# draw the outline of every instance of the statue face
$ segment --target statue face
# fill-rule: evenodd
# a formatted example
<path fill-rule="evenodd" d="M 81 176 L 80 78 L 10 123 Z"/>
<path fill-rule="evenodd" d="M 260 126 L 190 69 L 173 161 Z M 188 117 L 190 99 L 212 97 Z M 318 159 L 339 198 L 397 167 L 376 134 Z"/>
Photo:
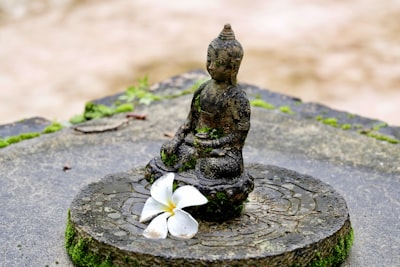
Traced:
<path fill-rule="evenodd" d="M 231 64 L 231 60 L 228 54 L 225 50 L 219 49 L 215 49 L 211 44 L 208 49 L 207 58 L 207 70 L 212 78 L 218 82 L 231 82 L 231 78 L 233 70 L 232 69 Z"/>

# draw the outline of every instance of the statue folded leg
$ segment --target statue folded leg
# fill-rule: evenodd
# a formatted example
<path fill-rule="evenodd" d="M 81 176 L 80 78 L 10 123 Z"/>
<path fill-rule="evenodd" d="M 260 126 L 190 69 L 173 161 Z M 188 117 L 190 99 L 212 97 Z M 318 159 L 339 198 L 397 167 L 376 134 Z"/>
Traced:
<path fill-rule="evenodd" d="M 211 157 L 201 158 L 197 160 L 196 168 L 204 178 L 213 179 L 224 179 L 224 181 L 234 179 L 238 177 L 242 174 L 243 170 L 243 161 L 242 156 L 240 151 L 233 151 L 235 150 L 228 151 L 223 150 L 219 151 L 211 152 Z"/>

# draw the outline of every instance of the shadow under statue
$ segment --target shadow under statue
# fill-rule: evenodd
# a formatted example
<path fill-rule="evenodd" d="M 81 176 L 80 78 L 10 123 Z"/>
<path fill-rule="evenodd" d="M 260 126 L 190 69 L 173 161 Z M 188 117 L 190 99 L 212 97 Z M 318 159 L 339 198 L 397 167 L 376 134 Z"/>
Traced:
<path fill-rule="evenodd" d="M 207 70 L 212 78 L 202 84 L 194 93 L 188 117 L 172 139 L 162 145 L 159 156 L 151 160 L 146 167 L 145 176 L 148 181 L 152 182 L 168 172 L 177 173 L 178 181 L 196 186 L 210 201 L 206 206 L 192 208 L 196 215 L 206 220 L 215 221 L 222 221 L 241 215 L 243 204 L 254 187 L 254 182 L 252 177 L 244 168 L 242 151 L 250 126 L 250 105 L 245 93 L 237 83 L 237 76 L 243 55 L 242 45 L 236 40 L 230 25 L 226 24 L 217 38 L 212 41 L 208 47 L 207 56 Z"/>

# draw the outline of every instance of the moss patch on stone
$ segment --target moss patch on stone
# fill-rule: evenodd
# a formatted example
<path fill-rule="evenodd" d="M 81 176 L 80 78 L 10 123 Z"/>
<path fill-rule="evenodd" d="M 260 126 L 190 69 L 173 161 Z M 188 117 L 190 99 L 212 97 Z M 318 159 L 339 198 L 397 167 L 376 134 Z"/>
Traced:
<path fill-rule="evenodd" d="M 3 148 L 8 146 L 9 144 L 6 140 L 2 139 L 0 139 L 0 148 Z"/>
<path fill-rule="evenodd" d="M 281 106 L 279 109 L 281 112 L 289 114 L 294 114 L 294 113 L 291 108 L 290 106 Z"/>
<path fill-rule="evenodd" d="M 399 142 L 400 141 L 389 136 L 373 132 L 369 132 L 365 134 L 367 135 L 367 136 L 381 141 L 385 141 L 392 144 L 398 144 Z"/>
<path fill-rule="evenodd" d="M 261 96 L 256 96 L 256 99 L 250 101 L 250 105 L 254 107 L 258 107 L 263 108 L 268 110 L 272 110 L 276 108 L 273 104 L 269 103 L 264 100 L 259 97 Z M 283 113 L 290 114 L 294 114 L 294 113 L 290 106 L 286 105 L 279 107 L 279 111 L 280 111 Z M 301 105 L 301 102 L 300 103 Z"/>
<path fill-rule="evenodd" d="M 206 221 L 223 222 L 240 216 L 243 210 L 244 204 L 245 201 L 241 202 L 228 198 L 225 192 L 217 192 L 211 196 L 207 196 L 208 202 L 207 204 L 200 206 L 187 208 L 189 212 L 197 218 L 202 219 Z"/>
<path fill-rule="evenodd" d="M 342 126 L 341 124 L 341 129 L 346 130 L 348 130 L 352 128 L 351 124 L 343 124 Z"/>
<path fill-rule="evenodd" d="M 83 267 L 96 267 L 94 266 L 103 267 L 114 267 L 110 257 L 102 257 L 92 252 L 88 249 L 91 239 L 87 239 L 79 238 L 75 230 L 71 221 L 70 216 L 71 216 L 70 211 L 68 211 L 67 220 L 67 224 L 65 232 L 65 247 L 69 256 L 71 260 L 76 266 Z"/>
<path fill-rule="evenodd" d="M 183 166 L 178 169 L 178 172 L 182 172 L 190 169 L 194 169 L 196 164 L 196 158 L 192 157 L 194 158 L 192 158 L 188 161 L 183 164 Z"/>
<path fill-rule="evenodd" d="M 161 159 L 165 165 L 170 167 L 175 165 L 176 164 L 178 159 L 177 157 L 178 156 L 174 154 L 170 155 L 167 155 L 162 149 L 161 154 Z"/>
<path fill-rule="evenodd" d="M 320 115 L 316 117 L 316 120 L 321 122 L 321 123 L 335 127 L 336 127 L 340 126 L 338 125 L 338 121 L 337 119 L 332 117 L 326 118 L 324 118 Z"/>
<path fill-rule="evenodd" d="M 5 140 L 4 141 L 9 145 L 20 142 L 24 140 L 31 139 L 40 136 L 40 133 L 35 132 L 32 132 L 28 133 L 23 133 L 15 136 L 11 136 L 9 137 Z"/>
<path fill-rule="evenodd" d="M 354 238 L 354 233 L 353 229 L 350 229 L 349 233 L 344 237 L 340 238 L 337 244 L 334 248 L 331 254 L 327 257 L 323 257 L 318 253 L 315 258 L 315 259 L 310 262 L 307 266 L 310 267 L 322 267 L 337 266 L 343 262 L 344 262 L 348 255 L 353 244 Z"/>
<path fill-rule="evenodd" d="M 270 110 L 275 109 L 275 106 L 261 99 L 255 99 L 250 101 L 250 105 L 255 107 L 259 107 Z"/>
<path fill-rule="evenodd" d="M 180 96 L 192 93 L 197 90 L 200 85 L 205 80 L 200 80 L 196 82 L 193 86 L 176 94 L 164 96 L 159 95 L 155 94 L 150 91 L 150 87 L 148 81 L 148 77 L 146 76 L 138 81 L 136 85 L 128 87 L 124 93 L 110 106 L 105 105 L 91 102 L 88 102 L 85 104 L 84 113 L 73 116 L 69 121 L 72 124 L 76 124 L 84 122 L 89 120 L 112 116 L 113 115 L 118 113 L 129 112 L 134 111 L 136 105 L 141 104 L 147 105 L 153 102 L 162 100 L 175 98 Z"/>
<path fill-rule="evenodd" d="M 216 139 L 220 138 L 224 136 L 223 134 L 223 130 L 221 129 L 205 127 L 198 129 L 196 129 L 197 134 L 198 133 L 203 133 L 208 134 L 210 139 Z"/>
<path fill-rule="evenodd" d="M 10 136 L 5 139 L 0 139 L 0 148 L 3 148 L 8 146 L 12 144 L 18 143 L 22 141 L 38 137 L 42 135 L 43 134 L 53 133 L 58 131 L 62 129 L 63 127 L 60 123 L 56 122 L 53 122 L 52 124 L 44 128 L 42 132 L 30 132 L 22 133 L 18 135 Z"/>
<path fill-rule="evenodd" d="M 61 124 L 58 122 L 53 122 L 53 123 L 45 128 L 42 132 L 44 134 L 53 133 L 58 131 L 62 129 L 63 128 L 62 124 Z"/>
<path fill-rule="evenodd" d="M 115 112 L 116 113 L 120 113 L 133 111 L 134 109 L 134 107 L 132 103 L 123 103 L 125 104 L 121 104 L 116 107 Z"/>
<path fill-rule="evenodd" d="M 373 126 L 372 129 L 373 130 L 378 131 L 379 129 L 388 127 L 388 124 L 384 122 L 380 122 L 382 123 L 379 123 Z"/>
<path fill-rule="evenodd" d="M 379 123 L 375 124 L 372 128 L 368 129 L 365 129 L 362 125 L 358 124 L 356 124 L 352 125 L 348 123 L 340 124 L 337 118 L 332 117 L 326 118 L 325 118 L 321 115 L 316 116 L 316 120 L 322 123 L 336 128 L 340 128 L 343 130 L 349 130 L 351 129 L 358 130 L 358 133 L 362 134 L 367 136 L 378 140 L 387 142 L 392 144 L 396 144 L 400 143 L 400 140 L 390 136 L 382 134 L 378 132 L 380 129 L 388 127 L 388 124 L 384 122 Z M 354 114 L 348 114 L 349 119 L 350 118 L 354 118 Z"/>

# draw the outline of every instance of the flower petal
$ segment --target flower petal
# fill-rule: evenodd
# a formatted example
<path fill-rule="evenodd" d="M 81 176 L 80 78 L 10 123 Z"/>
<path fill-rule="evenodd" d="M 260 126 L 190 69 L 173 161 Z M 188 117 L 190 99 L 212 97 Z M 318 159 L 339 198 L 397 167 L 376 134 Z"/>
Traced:
<path fill-rule="evenodd" d="M 150 190 L 151 196 L 157 201 L 167 206 L 171 200 L 172 196 L 174 173 L 168 173 L 162 176 L 153 183 Z"/>
<path fill-rule="evenodd" d="M 144 230 L 143 234 L 146 238 L 155 239 L 165 239 L 167 236 L 168 232 L 167 223 L 167 218 L 172 214 L 170 213 L 164 212 L 166 213 L 161 214 L 153 219 L 146 229 Z"/>
<path fill-rule="evenodd" d="M 187 239 L 191 238 L 197 233 L 198 229 L 198 224 L 196 220 L 188 213 L 182 210 L 176 209 L 175 209 L 174 213 L 176 214 L 172 216 L 168 219 L 168 229 L 171 234 L 172 235 L 178 237 Z"/>
<path fill-rule="evenodd" d="M 156 215 L 160 213 L 165 211 L 166 206 L 163 204 L 155 200 L 155 199 L 151 197 L 147 199 L 142 210 L 140 218 L 140 222 L 144 222 L 150 219 Z"/>
<path fill-rule="evenodd" d="M 191 206 L 196 206 L 205 204 L 208 202 L 207 198 L 203 195 L 202 195 L 200 191 L 194 187 L 189 185 L 185 185 L 187 186 L 178 187 L 180 188 L 176 189 L 172 197 L 173 204 L 174 202 L 176 206 L 176 208 L 180 209 Z"/>

